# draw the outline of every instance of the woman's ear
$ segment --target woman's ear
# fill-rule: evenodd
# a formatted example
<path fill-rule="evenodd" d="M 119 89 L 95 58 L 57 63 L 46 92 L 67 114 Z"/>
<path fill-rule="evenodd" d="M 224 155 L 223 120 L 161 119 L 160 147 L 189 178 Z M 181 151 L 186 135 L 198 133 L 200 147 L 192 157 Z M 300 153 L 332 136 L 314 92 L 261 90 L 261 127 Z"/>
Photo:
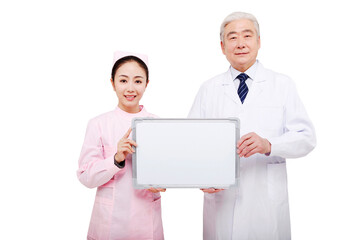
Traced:
<path fill-rule="evenodd" d="M 115 84 L 112 78 L 110 78 L 111 83 L 114 91 L 115 91 Z"/>
<path fill-rule="evenodd" d="M 146 88 L 148 86 L 149 82 L 149 80 L 147 80 L 146 84 Z"/>

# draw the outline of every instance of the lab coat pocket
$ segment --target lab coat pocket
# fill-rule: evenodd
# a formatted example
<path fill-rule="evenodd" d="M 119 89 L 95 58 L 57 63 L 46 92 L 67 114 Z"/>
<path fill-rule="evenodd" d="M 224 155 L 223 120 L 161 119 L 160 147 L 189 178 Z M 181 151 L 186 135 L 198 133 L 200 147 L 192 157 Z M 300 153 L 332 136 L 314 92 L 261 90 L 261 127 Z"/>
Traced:
<path fill-rule="evenodd" d="M 153 215 L 152 213 L 153 219 L 154 238 L 154 239 L 159 240 L 160 240 L 164 239 L 163 232 L 162 222 L 161 215 L 161 198 L 160 196 L 156 198 L 155 199 L 152 204 L 154 205 L 152 207 L 153 211 Z"/>
<path fill-rule="evenodd" d="M 103 146 L 103 154 L 104 158 L 112 157 L 114 156 L 116 152 L 116 148 L 115 148 L 111 146 Z"/>
<path fill-rule="evenodd" d="M 110 232 L 111 220 L 113 205 L 113 201 L 110 199 L 103 197 L 97 195 L 95 201 L 91 218 L 88 235 L 92 238 L 97 239 L 108 239 L 109 237 Z"/>
<path fill-rule="evenodd" d="M 113 206 L 114 184 L 114 180 L 109 180 L 108 182 L 101 186 L 97 188 L 96 196 L 91 218 L 89 229 L 89 234 L 88 232 L 89 237 L 96 239 L 107 239 L 109 238 Z"/>
<path fill-rule="evenodd" d="M 282 204 L 286 202 L 287 202 L 287 184 L 286 167 L 286 163 L 284 162 L 282 163 L 271 163 L 267 164 L 267 178 L 268 194 L 270 201 L 271 201 L 276 204 Z"/>

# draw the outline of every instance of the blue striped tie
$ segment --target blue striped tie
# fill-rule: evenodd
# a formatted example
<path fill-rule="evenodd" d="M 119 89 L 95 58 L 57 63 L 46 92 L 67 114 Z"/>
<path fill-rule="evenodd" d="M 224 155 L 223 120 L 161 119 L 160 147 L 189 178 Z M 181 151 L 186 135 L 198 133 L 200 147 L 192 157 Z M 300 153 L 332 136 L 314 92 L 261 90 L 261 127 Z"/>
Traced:
<path fill-rule="evenodd" d="M 241 80 L 240 81 L 239 87 L 237 91 L 238 94 L 242 103 L 243 103 L 245 99 L 248 92 L 248 88 L 245 82 L 246 80 L 249 76 L 247 74 L 243 73 L 242 73 L 237 76 L 237 79 Z"/>

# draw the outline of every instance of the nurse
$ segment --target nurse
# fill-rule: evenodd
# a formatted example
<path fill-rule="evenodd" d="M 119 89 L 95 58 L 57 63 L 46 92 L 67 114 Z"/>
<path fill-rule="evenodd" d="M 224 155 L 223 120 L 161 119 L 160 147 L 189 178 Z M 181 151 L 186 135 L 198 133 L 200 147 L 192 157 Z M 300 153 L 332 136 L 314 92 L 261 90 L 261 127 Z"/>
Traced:
<path fill-rule="evenodd" d="M 315 131 L 296 90 L 294 82 L 287 76 L 265 68 L 257 59 L 257 54 L 260 47 L 260 34 L 258 22 L 253 15 L 241 12 L 235 12 L 226 17 L 221 25 L 220 32 L 220 46 L 230 65 L 228 70 L 205 82 L 199 90 L 189 114 L 190 118 L 209 118 L 238 117 L 240 121 L 240 139 L 237 144 L 237 152 L 240 158 L 238 173 L 237 186 L 226 190 L 216 189 L 204 189 L 204 202 L 203 235 L 205 240 L 225 239 L 230 240 L 286 240 L 291 239 L 289 210 L 287 189 L 286 158 L 296 158 L 304 156 L 310 152 L 316 145 Z"/>
<path fill-rule="evenodd" d="M 98 240 L 124 239 L 129 240 L 159 240 L 164 239 L 161 216 L 160 193 L 166 189 L 150 189 L 144 190 L 134 189 L 132 183 L 132 165 L 131 156 L 137 144 L 131 138 L 131 120 L 135 117 L 156 117 L 148 112 L 139 102 L 143 95 L 149 82 L 149 74 L 147 64 L 147 57 L 143 55 L 120 52 L 116 52 L 114 56 L 114 63 L 111 74 L 111 83 L 118 99 L 118 105 L 114 110 L 97 116 L 89 121 L 79 160 L 78 178 L 82 184 L 89 188 L 97 188 L 96 196 L 89 227 L 87 239 Z"/>

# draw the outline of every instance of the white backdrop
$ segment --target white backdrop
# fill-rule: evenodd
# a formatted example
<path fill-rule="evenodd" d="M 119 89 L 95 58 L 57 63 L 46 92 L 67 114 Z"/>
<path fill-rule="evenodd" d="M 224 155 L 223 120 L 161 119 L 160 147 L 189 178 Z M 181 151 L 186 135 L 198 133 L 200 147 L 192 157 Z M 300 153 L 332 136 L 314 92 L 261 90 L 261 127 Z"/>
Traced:
<path fill-rule="evenodd" d="M 227 70 L 229 64 L 220 51 L 219 26 L 225 16 L 234 11 L 252 12 L 260 22 L 262 45 L 258 58 L 267 67 L 291 76 L 295 80 L 300 94 L 317 131 L 318 147 L 305 158 L 288 160 L 289 196 L 293 239 L 360 239 L 359 224 L 360 220 L 359 107 L 358 81 L 359 31 L 357 26 L 360 21 L 355 1 L 348 0 L 338 1 L 269 1 L 265 0 L 241 1 L 100 1 L 0 1 L 0 99 L 1 109 L 0 138 L 1 158 L 0 239 L 85 239 L 96 189 L 90 190 L 81 185 L 76 177 L 77 163 L 88 119 L 115 108 L 117 100 L 109 82 L 113 51 L 122 50 L 148 53 L 150 62 L 150 83 L 142 100 L 148 111 L 163 117 L 186 117 L 200 84 L 211 77 Z M 162 195 L 163 222 L 166 239 L 202 239 L 202 192 L 197 189 L 170 189 Z"/>

